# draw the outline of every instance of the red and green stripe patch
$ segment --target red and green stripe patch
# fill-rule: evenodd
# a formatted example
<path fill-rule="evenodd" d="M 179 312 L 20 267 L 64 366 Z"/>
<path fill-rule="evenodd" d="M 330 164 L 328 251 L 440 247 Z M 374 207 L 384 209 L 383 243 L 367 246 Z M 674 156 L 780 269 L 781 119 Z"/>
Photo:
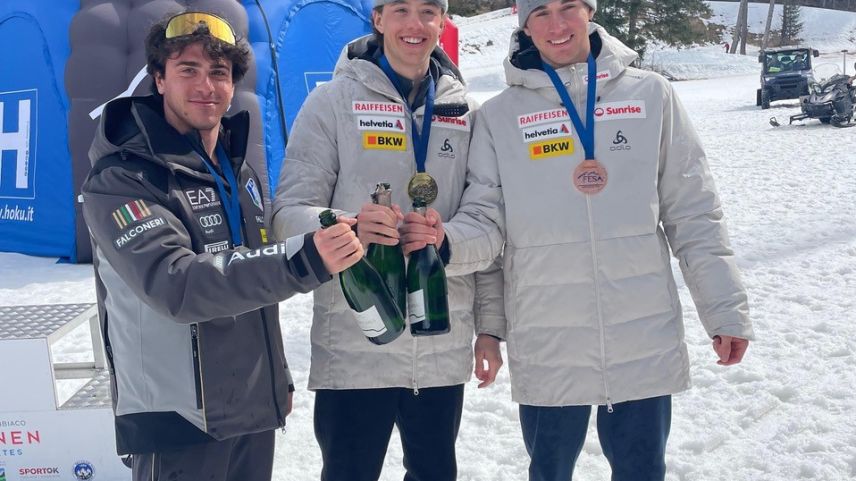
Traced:
<path fill-rule="evenodd" d="M 123 229 L 132 223 L 151 216 L 151 212 L 143 200 L 135 200 L 124 205 L 112 213 L 113 219 L 121 229 Z"/>

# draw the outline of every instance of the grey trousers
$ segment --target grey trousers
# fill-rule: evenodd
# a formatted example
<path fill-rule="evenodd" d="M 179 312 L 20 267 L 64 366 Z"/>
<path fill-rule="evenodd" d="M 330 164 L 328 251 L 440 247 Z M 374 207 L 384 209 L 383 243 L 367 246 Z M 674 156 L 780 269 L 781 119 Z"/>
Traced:
<path fill-rule="evenodd" d="M 225 440 L 193 445 L 173 450 L 154 453 L 136 454 L 132 456 L 133 481 L 270 481 L 272 476 L 275 436 L 275 430 L 235 437 Z"/>

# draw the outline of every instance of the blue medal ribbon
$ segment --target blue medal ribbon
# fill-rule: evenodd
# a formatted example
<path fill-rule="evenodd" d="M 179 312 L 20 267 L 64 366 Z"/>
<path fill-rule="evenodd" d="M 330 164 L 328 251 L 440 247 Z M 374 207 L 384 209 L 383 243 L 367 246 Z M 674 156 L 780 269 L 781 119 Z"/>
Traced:
<path fill-rule="evenodd" d="M 421 136 L 419 133 L 412 107 L 407 101 L 407 97 L 404 92 L 399 81 L 398 74 L 393 70 L 384 54 L 379 60 L 380 66 L 393 85 L 401 96 L 411 118 L 411 135 L 413 143 L 415 160 L 417 172 L 425 172 L 425 167 L 433 115 L 436 85 L 433 78 L 429 72 L 428 79 L 428 87 L 425 102 L 425 106 Z"/>
<path fill-rule="evenodd" d="M 231 165 L 231 161 L 221 144 L 218 142 L 216 148 L 217 156 L 224 175 L 229 185 L 231 196 L 226 191 L 223 182 L 213 166 L 204 155 L 200 155 L 201 159 L 216 183 L 226 215 L 228 225 L 229 225 L 233 248 L 242 245 L 241 222 L 242 215 L 239 200 L 239 191 L 236 177 Z"/>
<path fill-rule="evenodd" d="M 596 96 L 596 60 L 590 52 L 587 60 L 588 66 L 588 88 L 587 97 L 586 124 L 583 125 L 581 118 L 567 90 L 564 86 L 554 68 L 542 60 L 543 69 L 550 78 L 572 120 L 584 149 L 586 160 L 595 160 L 595 128 L 594 115 Z"/>

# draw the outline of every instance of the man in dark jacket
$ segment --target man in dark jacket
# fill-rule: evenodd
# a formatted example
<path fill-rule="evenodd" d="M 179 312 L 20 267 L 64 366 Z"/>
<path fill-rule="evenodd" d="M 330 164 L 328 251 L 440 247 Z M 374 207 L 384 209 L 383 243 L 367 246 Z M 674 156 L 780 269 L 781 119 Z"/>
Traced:
<path fill-rule="evenodd" d="M 247 72 L 249 49 L 224 19 L 206 13 L 184 12 L 154 26 L 146 39 L 148 69 L 157 91 L 152 96 L 121 99 L 108 103 L 89 154 L 94 166 L 83 187 L 84 215 L 95 244 L 95 269 L 106 350 L 110 359 L 118 453 L 133 454 L 133 480 L 270 480 L 272 468 L 275 429 L 284 425 L 293 390 L 283 351 L 276 303 L 296 293 L 310 291 L 362 257 L 362 248 L 346 218 L 330 228 L 269 245 L 260 178 L 244 160 L 250 119 L 245 111 L 226 119 L 235 84 Z"/>

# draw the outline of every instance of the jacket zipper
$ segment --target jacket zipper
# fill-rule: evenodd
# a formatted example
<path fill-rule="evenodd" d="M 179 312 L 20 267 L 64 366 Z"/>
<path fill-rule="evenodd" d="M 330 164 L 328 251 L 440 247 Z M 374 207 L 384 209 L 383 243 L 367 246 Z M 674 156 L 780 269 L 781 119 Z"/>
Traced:
<path fill-rule="evenodd" d="M 600 341 L 601 361 L 602 377 L 607 409 L 608 413 L 613 413 L 614 411 L 609 391 L 608 381 L 606 376 L 607 368 L 606 364 L 605 337 L 599 282 L 598 267 L 598 256 L 592 209 L 590 196 L 586 195 L 586 200 L 589 228 L 592 260 L 596 307 L 599 329 Z M 577 77 L 576 67 L 572 66 L 571 84 Z M 577 88 L 578 98 L 587 92 L 581 92 L 582 88 Z M 597 79 L 588 79 L 588 81 L 592 81 Z M 586 128 L 594 128 L 587 125 Z"/>
<path fill-rule="evenodd" d="M 191 343 L 194 371 L 196 398 L 196 408 L 202 410 L 203 421 L 206 433 L 207 431 L 207 417 L 204 404 L 204 388 L 202 378 L 202 371 L 201 352 L 199 340 L 199 333 L 198 324 L 195 323 L 190 325 L 191 333 Z"/>
<path fill-rule="evenodd" d="M 284 431 L 285 425 L 285 420 L 282 414 L 278 400 L 275 376 L 273 357 L 270 341 L 269 331 L 267 323 L 267 317 L 263 309 L 260 311 L 261 315 L 263 328 L 265 339 L 265 344 L 267 352 L 268 362 L 270 371 L 271 387 L 275 410 L 279 427 Z"/>
<path fill-rule="evenodd" d="M 414 396 L 418 396 L 419 392 L 417 380 L 417 337 L 413 336 L 412 339 L 412 380 L 413 392 Z"/>

